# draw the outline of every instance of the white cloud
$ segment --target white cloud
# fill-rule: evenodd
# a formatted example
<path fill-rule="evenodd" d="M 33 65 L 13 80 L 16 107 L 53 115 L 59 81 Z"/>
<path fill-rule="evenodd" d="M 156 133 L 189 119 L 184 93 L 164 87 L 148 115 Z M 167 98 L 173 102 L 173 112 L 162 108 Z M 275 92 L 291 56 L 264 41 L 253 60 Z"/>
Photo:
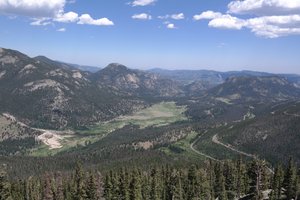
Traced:
<path fill-rule="evenodd" d="M 134 6 L 145 6 L 150 5 L 156 2 L 156 0 L 135 0 L 131 3 L 133 7 Z"/>
<path fill-rule="evenodd" d="M 66 13 L 59 13 L 54 19 L 54 21 L 67 23 L 70 22 L 74 22 L 78 21 L 78 14 L 74 12 L 70 12 Z"/>
<path fill-rule="evenodd" d="M 84 14 L 79 17 L 78 25 L 79 24 L 86 24 L 90 25 L 105 26 L 111 26 L 115 24 L 107 18 L 95 19 L 94 19 L 88 14 Z"/>
<path fill-rule="evenodd" d="M 207 12 L 202 12 L 202 13 L 198 15 L 194 15 L 193 18 L 195 20 L 209 19 L 213 19 L 219 17 L 223 16 L 222 15 L 221 13 L 212 11 L 205 11 Z"/>
<path fill-rule="evenodd" d="M 66 28 L 61 28 L 56 30 L 59 32 L 65 32 L 66 30 Z"/>
<path fill-rule="evenodd" d="M 140 13 L 142 14 L 136 14 L 132 16 L 132 19 L 147 20 L 151 20 L 152 18 L 152 16 L 148 14 L 144 13 Z"/>
<path fill-rule="evenodd" d="M 168 15 L 160 16 L 156 17 L 159 19 L 169 19 L 170 18 L 176 20 L 181 20 L 185 18 L 184 14 L 183 13 L 180 13 L 176 14 Z"/>
<path fill-rule="evenodd" d="M 233 1 L 228 4 L 228 11 L 229 13 L 240 14 L 250 14 L 265 15 L 284 14 L 282 13 L 288 14 L 295 13 L 295 12 L 299 13 L 300 9 L 300 0 L 246 0 L 240 1 L 242 0 L 235 0 L 237 1 Z"/>
<path fill-rule="evenodd" d="M 219 17 L 215 17 L 217 18 L 211 20 L 208 25 L 211 27 L 218 28 L 231 29 L 235 29 L 239 30 L 243 28 L 245 24 L 245 21 L 241 19 L 237 18 L 227 14 L 228 15 L 223 15 Z"/>
<path fill-rule="evenodd" d="M 210 27 L 227 29 L 231 29 L 240 30 L 244 28 L 250 29 L 255 35 L 268 38 L 275 38 L 284 36 L 295 35 L 300 35 L 300 0 L 236 0 L 228 3 L 228 9 L 227 13 L 231 14 L 224 14 L 217 12 L 211 11 L 207 11 L 200 14 L 194 16 L 194 20 L 199 20 L 206 19 L 210 20 L 208 24 Z M 245 17 L 241 18 L 233 16 L 235 13 L 240 15 L 245 14 Z M 255 17 L 249 17 L 248 13 L 249 14 L 253 14 L 249 16 L 257 15 Z"/>
<path fill-rule="evenodd" d="M 176 29 L 177 28 L 174 24 L 170 23 L 169 24 L 168 23 L 166 27 L 169 29 Z"/>
<path fill-rule="evenodd" d="M 55 16 L 64 9 L 64 5 L 66 4 L 65 0 L 0 0 L 0 13 L 15 15 L 19 15 L 33 17 L 53 17 Z"/>
<path fill-rule="evenodd" d="M 33 19 L 33 20 L 30 24 L 30 25 L 35 26 L 45 26 L 53 24 L 50 20 L 52 19 L 48 18 L 36 18 L 38 19 Z"/>
<path fill-rule="evenodd" d="M 253 32 L 257 35 L 269 38 L 275 38 L 283 36 L 291 35 L 300 34 L 300 15 L 285 15 L 281 16 L 266 16 L 248 19 L 247 21 L 247 25 L 246 26 Z"/>
<path fill-rule="evenodd" d="M 175 14 L 171 15 L 171 18 L 175 20 L 181 20 L 185 18 L 184 14 L 182 13 L 178 13 L 180 14 Z"/>
<path fill-rule="evenodd" d="M 64 8 L 67 3 L 75 3 L 75 0 L 0 0 L 0 14 L 4 14 L 12 16 L 24 16 L 28 17 L 33 21 L 29 24 L 36 26 L 45 26 L 51 24 L 54 22 L 69 23 L 87 24 L 94 25 L 113 25 L 113 22 L 106 18 L 97 19 L 97 20 L 93 19 L 89 14 L 84 14 L 79 17 L 78 13 L 72 12 L 65 12 Z"/>

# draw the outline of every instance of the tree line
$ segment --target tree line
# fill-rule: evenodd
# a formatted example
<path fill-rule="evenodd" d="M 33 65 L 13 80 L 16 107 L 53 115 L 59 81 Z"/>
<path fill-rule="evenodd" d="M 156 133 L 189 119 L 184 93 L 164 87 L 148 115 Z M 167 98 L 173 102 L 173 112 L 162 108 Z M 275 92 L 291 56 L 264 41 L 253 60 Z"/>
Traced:
<path fill-rule="evenodd" d="M 226 161 L 220 162 L 206 161 L 204 165 L 199 166 L 193 165 L 187 168 L 177 168 L 166 165 L 159 167 L 152 167 L 148 170 L 143 170 L 134 167 L 130 168 L 122 168 L 118 170 L 111 170 L 102 175 L 101 173 L 95 170 L 86 172 L 78 162 L 73 172 L 66 173 L 58 172 L 48 172 L 41 176 L 32 176 L 22 180 L 9 180 L 5 171 L 5 166 L 0 169 L 0 200 L 100 200 L 104 199 L 109 200 L 213 200 L 251 199 L 255 200 L 266 199 L 276 200 L 281 199 L 300 199 L 300 170 L 291 158 L 286 166 L 279 165 L 272 171 L 263 160 L 256 160 L 244 162 L 240 159 L 234 161 Z"/>

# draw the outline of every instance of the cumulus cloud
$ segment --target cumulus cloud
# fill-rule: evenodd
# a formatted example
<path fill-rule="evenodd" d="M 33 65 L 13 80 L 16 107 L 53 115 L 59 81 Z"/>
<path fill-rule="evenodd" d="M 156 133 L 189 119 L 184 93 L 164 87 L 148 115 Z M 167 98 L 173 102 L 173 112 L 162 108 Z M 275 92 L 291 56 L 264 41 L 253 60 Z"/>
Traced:
<path fill-rule="evenodd" d="M 145 6 L 153 4 L 157 1 L 155 0 L 135 0 L 130 4 L 133 6 Z"/>
<path fill-rule="evenodd" d="M 79 17 L 78 25 L 79 24 L 86 24 L 90 25 L 107 26 L 111 26 L 115 24 L 107 18 L 95 19 L 94 19 L 88 14 L 84 14 Z"/>
<path fill-rule="evenodd" d="M 59 32 L 65 32 L 66 30 L 66 28 L 61 28 L 56 30 Z"/>
<path fill-rule="evenodd" d="M 86 24 L 104 26 L 109 25 L 113 25 L 113 22 L 106 18 L 97 19 L 93 19 L 89 14 L 84 14 L 79 17 L 78 13 L 72 12 L 65 12 L 64 8 L 67 3 L 75 3 L 75 0 L 0 0 L 0 14 L 3 14 L 13 16 L 24 16 L 29 17 L 33 21 L 29 24 L 36 26 L 43 26 L 51 24 L 54 22 L 67 23 L 71 23 Z"/>
<path fill-rule="evenodd" d="M 15 15 L 19 15 L 33 17 L 52 17 L 56 16 L 59 12 L 63 11 L 64 6 L 67 2 L 64 0 L 0 0 L 0 13 Z"/>
<path fill-rule="evenodd" d="M 252 18 L 247 20 L 247 22 L 246 27 L 252 29 L 250 30 L 256 34 L 256 35 L 271 38 L 275 38 L 283 36 L 293 35 L 300 34 L 300 15 L 285 15 L 281 16 L 267 16 Z"/>
<path fill-rule="evenodd" d="M 152 18 L 152 16 L 148 14 L 144 13 L 140 13 L 142 14 L 136 14 L 132 16 L 132 19 L 147 20 L 151 20 Z"/>
<path fill-rule="evenodd" d="M 211 11 L 207 11 L 200 14 L 194 16 L 194 20 L 201 20 L 205 19 L 210 20 L 208 24 L 210 27 L 227 29 L 231 29 L 240 30 L 244 28 L 248 29 L 256 35 L 259 36 L 269 38 L 274 38 L 291 35 L 300 35 L 300 0 L 237 0 L 229 3 L 228 8 L 227 14 L 223 14 L 218 12 Z M 233 15 L 246 15 L 242 18 Z M 251 14 L 252 18 L 247 14 Z"/>
<path fill-rule="evenodd" d="M 212 11 L 207 11 L 205 12 L 204 12 L 198 15 L 194 15 L 193 18 L 195 20 L 209 19 L 213 19 L 219 17 L 223 16 L 222 15 L 221 13 Z"/>
<path fill-rule="evenodd" d="M 178 28 L 174 25 L 176 24 L 171 23 L 167 24 L 166 28 L 167 27 L 169 29 L 174 29 Z"/>
<path fill-rule="evenodd" d="M 295 13 L 293 12 L 299 13 L 300 9 L 300 0 L 246 0 L 240 1 L 242 0 L 236 0 L 238 1 L 233 1 L 228 4 L 228 11 L 229 13 L 240 14 L 247 14 L 268 15 L 281 14 L 286 13 L 291 14 L 291 12 Z"/>
<path fill-rule="evenodd" d="M 241 19 L 234 17 L 230 15 L 226 14 L 215 18 L 210 21 L 208 25 L 211 27 L 218 28 L 231 29 L 235 29 L 239 30 L 243 28 L 245 24 L 245 21 Z"/>
<path fill-rule="evenodd" d="M 70 22 L 74 22 L 78 21 L 78 14 L 74 12 L 69 12 L 65 13 L 59 13 L 54 19 L 54 21 L 67 23 Z"/>

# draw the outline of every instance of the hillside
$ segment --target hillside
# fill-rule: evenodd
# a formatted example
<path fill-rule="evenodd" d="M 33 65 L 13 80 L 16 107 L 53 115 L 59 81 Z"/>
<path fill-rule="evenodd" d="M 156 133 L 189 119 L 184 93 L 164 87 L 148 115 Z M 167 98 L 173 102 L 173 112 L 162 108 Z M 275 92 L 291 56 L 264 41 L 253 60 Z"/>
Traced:
<path fill-rule="evenodd" d="M 285 158 L 292 150 L 296 160 L 299 160 L 297 145 L 298 139 L 297 133 L 299 121 L 298 101 L 300 97 L 300 90 L 297 84 L 297 75 L 289 75 L 290 78 L 257 72 L 228 72 L 228 77 L 214 85 L 208 82 L 209 78 L 216 79 L 215 72 L 199 79 L 200 75 L 184 75 L 192 81 L 175 80 L 150 72 L 132 69 L 120 64 L 113 63 L 95 73 L 78 70 L 68 65 L 42 56 L 31 58 L 17 51 L 1 48 L 0 53 L 0 148 L 0 161 L 15 167 L 11 172 L 18 173 L 23 170 L 18 166 L 27 166 L 29 175 L 43 162 L 39 172 L 52 168 L 59 170 L 69 170 L 75 159 L 84 160 L 85 164 L 95 166 L 101 164 L 104 169 L 121 165 L 130 166 L 135 163 L 140 166 L 148 166 L 148 162 L 154 163 L 179 164 L 203 163 L 206 159 L 219 160 L 237 158 L 242 155 L 248 159 L 253 159 L 252 154 L 257 154 L 273 163 Z M 18 157 L 1 157 L 1 156 L 13 155 Z M 62 162 L 58 166 L 52 163 Z M 33 160 L 41 161 L 33 164 Z M 250 74 L 244 77 L 244 73 Z"/>
<path fill-rule="evenodd" d="M 94 122 L 107 120 L 134 110 L 145 105 L 142 100 L 124 97 L 119 93 L 113 92 L 106 88 L 96 87 L 88 78 L 88 73 L 63 67 L 54 61 L 43 62 L 29 57 L 19 52 L 6 49 L 1 49 L 0 56 L 0 89 L 1 93 L 0 100 L 1 104 L 0 109 L 2 113 L 6 112 L 11 114 L 26 124 L 37 127 L 60 129 L 68 127 L 79 127 Z"/>
<path fill-rule="evenodd" d="M 162 78 L 158 75 L 138 70 L 134 70 L 130 69 L 123 65 L 115 63 L 112 63 L 103 69 L 91 75 L 91 79 L 95 81 L 101 88 L 106 86 L 112 89 L 120 92 L 130 96 L 149 97 L 173 97 L 182 95 L 183 93 L 178 83 L 169 79 Z"/>
<path fill-rule="evenodd" d="M 290 156 L 292 157 L 298 162 L 300 162 L 300 152 L 299 145 L 300 139 L 299 135 L 300 125 L 300 104 L 295 102 L 290 102 L 273 108 L 270 113 L 266 113 L 262 116 L 255 118 L 251 120 L 238 123 L 231 126 L 219 133 L 220 140 L 221 140 L 238 148 L 247 152 L 261 156 L 274 163 L 280 160 L 287 162 Z"/>
<path fill-rule="evenodd" d="M 189 106 L 186 114 L 197 120 L 203 120 L 210 123 L 227 122 L 241 120 L 244 118 L 250 118 L 264 113 L 272 105 L 289 100 L 299 99 L 300 95 L 300 91 L 299 88 L 294 86 L 295 85 L 284 78 L 275 76 L 259 77 L 248 76 L 244 77 L 233 77 L 229 78 L 223 83 L 213 88 L 206 91 L 204 95 L 193 99 L 180 102 Z"/>

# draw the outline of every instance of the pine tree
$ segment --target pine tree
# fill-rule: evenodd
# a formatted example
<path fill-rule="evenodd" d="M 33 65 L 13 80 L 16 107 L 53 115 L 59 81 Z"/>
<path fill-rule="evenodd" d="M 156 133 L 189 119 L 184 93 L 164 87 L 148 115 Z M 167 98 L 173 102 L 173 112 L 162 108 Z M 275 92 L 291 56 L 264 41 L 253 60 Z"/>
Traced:
<path fill-rule="evenodd" d="M 216 170 L 215 175 L 216 173 L 215 191 L 217 197 L 221 200 L 227 200 L 227 194 L 225 184 L 225 178 L 223 173 L 224 173 L 223 165 L 222 163 L 218 163 L 216 166 Z"/>
<path fill-rule="evenodd" d="M 84 200 L 86 198 L 86 194 L 84 180 L 84 173 L 82 167 L 80 163 L 77 163 L 75 173 L 75 189 L 74 200 Z"/>
<path fill-rule="evenodd" d="M 297 181 L 296 192 L 296 196 L 295 200 L 300 199 L 300 167 L 298 170 Z"/>
<path fill-rule="evenodd" d="M 119 185 L 120 195 L 119 199 L 122 200 L 128 200 L 130 199 L 129 190 L 129 175 L 127 169 L 122 168 L 120 172 L 119 181 Z"/>
<path fill-rule="evenodd" d="M 94 174 L 91 172 L 89 172 L 89 177 L 88 179 L 86 193 L 87 199 L 92 200 L 96 200 L 98 199 L 97 195 L 97 191 L 96 180 Z"/>
<path fill-rule="evenodd" d="M 130 185 L 130 200 L 142 200 L 142 194 L 141 185 L 141 181 L 140 174 L 138 170 L 134 170 L 132 174 L 132 179 Z"/>
<path fill-rule="evenodd" d="M 237 188 L 237 169 L 235 165 L 232 161 L 226 161 L 224 165 L 224 172 L 225 182 L 225 186 L 227 193 L 227 195 L 229 199 L 233 199 L 237 197 L 237 192 L 236 194 Z"/>
<path fill-rule="evenodd" d="M 245 194 L 246 190 L 246 182 L 245 178 L 246 170 L 244 164 L 243 166 L 242 158 L 240 157 L 237 162 L 236 165 L 236 180 L 237 178 L 236 182 L 236 186 L 237 196 L 238 198 L 242 196 L 242 194 Z"/>
<path fill-rule="evenodd" d="M 56 176 L 57 176 L 56 181 L 56 189 L 55 196 L 55 200 L 62 200 L 66 199 L 64 197 L 63 188 L 63 184 L 62 175 L 59 171 Z"/>
<path fill-rule="evenodd" d="M 147 200 L 151 199 L 151 178 L 147 173 L 146 176 L 144 176 L 142 183 L 142 197 L 143 199 L 147 199 Z"/>
<path fill-rule="evenodd" d="M 106 176 L 104 186 L 104 198 L 107 200 L 111 200 L 113 199 L 112 186 L 113 188 L 111 178 L 110 174 L 106 174 Z"/>
<path fill-rule="evenodd" d="M 0 168 L 0 200 L 12 200 L 11 193 L 10 194 L 11 187 L 8 181 L 7 180 L 6 174 L 3 169 L 2 171 Z"/>
<path fill-rule="evenodd" d="M 280 199 L 281 195 L 281 193 L 283 185 L 284 176 L 284 172 L 281 166 L 279 165 L 280 166 L 276 167 L 273 177 L 272 184 L 272 191 L 270 196 L 270 200 L 275 200 Z"/>
<path fill-rule="evenodd" d="M 207 171 L 208 175 L 209 186 L 210 194 L 210 200 L 214 200 L 215 198 L 215 193 L 214 189 L 215 183 L 215 173 L 214 168 L 215 168 L 213 163 L 212 160 L 209 160 L 208 166 L 206 166 L 206 170 L 207 168 L 208 172 Z"/>
<path fill-rule="evenodd" d="M 159 176 L 158 171 L 155 167 L 153 170 L 152 168 L 151 175 L 151 186 L 150 199 L 153 200 L 160 200 L 161 198 L 161 192 L 160 188 L 161 188 L 159 181 Z"/>
<path fill-rule="evenodd" d="M 46 174 L 45 177 L 43 189 L 43 200 L 54 200 L 53 192 L 51 184 L 51 179 L 49 174 Z M 32 199 L 32 198 L 33 197 L 29 198 Z"/>
<path fill-rule="evenodd" d="M 198 172 L 199 176 L 198 174 L 199 180 L 198 179 L 200 186 L 200 199 L 207 200 L 212 199 L 211 196 L 209 176 L 205 170 L 203 169 L 199 169 Z"/>
<path fill-rule="evenodd" d="M 292 158 L 290 158 L 289 162 L 285 175 L 284 186 L 286 190 L 286 195 L 288 199 L 292 199 L 296 197 L 296 193 L 297 177 L 297 170 L 294 162 Z"/>
<path fill-rule="evenodd" d="M 97 198 L 100 200 L 104 199 L 104 190 L 103 192 L 104 187 L 103 189 L 104 186 L 102 174 L 98 171 L 96 173 L 96 184 L 97 192 L 96 190 L 97 196 Z"/>
<path fill-rule="evenodd" d="M 170 199 L 175 200 L 183 200 L 183 195 L 184 191 L 183 190 L 182 181 L 181 172 L 174 169 L 171 175 L 171 194 Z"/>
<path fill-rule="evenodd" d="M 197 197 L 197 170 L 195 165 L 193 165 L 189 168 L 188 172 L 187 189 L 187 198 L 193 200 L 191 199 L 196 199 Z"/>
<path fill-rule="evenodd" d="M 262 180 L 265 180 L 263 176 L 265 175 L 265 171 L 266 167 L 265 165 L 265 161 L 260 161 L 262 160 L 255 159 L 251 164 L 249 169 L 248 172 L 250 180 L 250 190 L 249 192 L 253 195 L 253 199 L 258 200 L 260 200 L 262 197 L 263 188 L 265 188 L 266 187 L 264 181 Z"/>
<path fill-rule="evenodd" d="M 164 192 L 163 193 L 163 198 L 166 199 L 171 199 L 172 195 L 172 187 L 171 180 L 172 170 L 170 166 L 168 164 L 165 169 L 164 175 L 163 178 L 164 181 L 162 181 L 163 183 Z"/>

